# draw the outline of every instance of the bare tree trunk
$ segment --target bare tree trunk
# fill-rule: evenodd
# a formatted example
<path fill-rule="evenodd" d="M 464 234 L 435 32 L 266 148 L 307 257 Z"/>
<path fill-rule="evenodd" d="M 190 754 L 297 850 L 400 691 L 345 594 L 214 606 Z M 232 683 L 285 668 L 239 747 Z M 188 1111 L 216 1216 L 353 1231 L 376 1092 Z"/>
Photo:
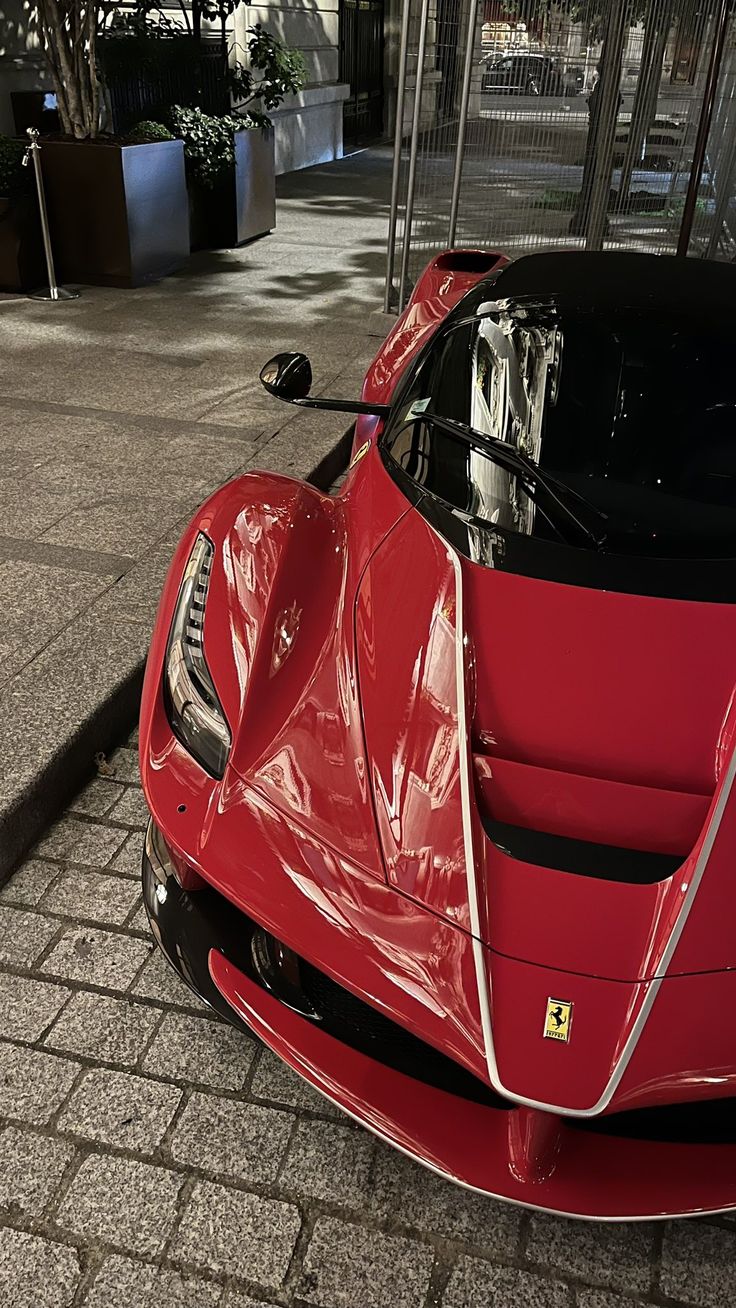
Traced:
<path fill-rule="evenodd" d="M 96 0 L 36 0 L 40 40 L 53 80 L 61 123 L 65 133 L 79 139 L 93 138 L 98 134 L 99 118 L 99 86 L 96 53 L 96 39 L 98 15 Z"/>

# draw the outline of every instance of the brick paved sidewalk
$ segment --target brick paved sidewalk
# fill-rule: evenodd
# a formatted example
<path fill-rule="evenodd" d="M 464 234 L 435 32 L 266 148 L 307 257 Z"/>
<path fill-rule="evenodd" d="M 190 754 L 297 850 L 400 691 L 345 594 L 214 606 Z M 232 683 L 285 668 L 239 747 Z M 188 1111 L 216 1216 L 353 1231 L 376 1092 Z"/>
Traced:
<path fill-rule="evenodd" d="M 0 893 L 0 1303 L 9 1308 L 255 1308 L 269 1304 L 337 1308 L 622 1308 L 646 1304 L 734 1308 L 736 1231 L 730 1220 L 621 1226 L 571 1223 L 528 1213 L 463 1192 L 405 1160 L 338 1113 L 257 1044 L 209 1015 L 153 951 L 137 881 L 145 814 L 133 741 L 112 757 L 114 776 L 93 780 Z"/>

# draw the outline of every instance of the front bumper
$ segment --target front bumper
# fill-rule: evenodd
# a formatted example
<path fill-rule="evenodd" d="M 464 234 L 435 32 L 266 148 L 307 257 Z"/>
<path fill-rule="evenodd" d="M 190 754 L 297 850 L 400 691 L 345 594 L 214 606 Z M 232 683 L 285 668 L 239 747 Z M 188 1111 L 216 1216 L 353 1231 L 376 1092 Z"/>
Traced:
<path fill-rule="evenodd" d="M 253 940 L 260 928 L 210 886 L 189 893 L 180 887 L 155 828 L 150 824 L 143 860 L 143 894 L 154 937 L 171 965 L 200 997 L 236 1026 L 250 1030 L 310 1084 L 373 1133 L 447 1179 L 471 1189 L 518 1204 L 574 1217 L 599 1220 L 639 1220 L 725 1211 L 736 1206 L 736 1142 L 697 1143 L 641 1138 L 641 1115 L 631 1114 L 638 1126 L 628 1127 L 626 1113 L 584 1122 L 558 1118 L 509 1104 L 460 1066 L 402 1030 L 305 963 L 305 989 L 296 996 L 268 983 L 254 960 Z M 731 1100 L 698 1107 L 720 1115 L 736 1110 Z"/>

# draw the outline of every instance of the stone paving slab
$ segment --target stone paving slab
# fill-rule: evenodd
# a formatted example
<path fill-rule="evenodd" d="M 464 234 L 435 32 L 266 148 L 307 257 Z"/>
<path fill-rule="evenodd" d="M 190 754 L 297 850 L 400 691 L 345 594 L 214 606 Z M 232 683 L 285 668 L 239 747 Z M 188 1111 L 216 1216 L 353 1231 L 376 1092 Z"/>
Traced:
<path fill-rule="evenodd" d="M 736 1228 L 729 1217 L 698 1221 L 615 1225 L 576 1223 L 511 1207 L 455 1187 L 383 1145 L 311 1090 L 262 1046 L 204 1009 L 155 950 L 143 918 L 136 876 L 144 833 L 127 825 L 141 813 L 133 739 L 112 755 L 105 774 L 83 790 L 0 892 L 0 911 L 19 914 L 27 947 L 19 960 L 0 965 L 0 1292 L 8 1308 L 482 1308 L 732 1308 L 736 1300 Z M 119 887 L 129 906 L 126 918 L 101 926 L 88 898 L 57 892 L 84 876 L 100 900 Z M 0 935 L 6 942 L 15 926 L 6 920 Z"/>
<path fill-rule="evenodd" d="M 19 298 L 0 302 L 0 551 L 6 585 L 6 618 L 0 638 L 0 882 L 92 768 L 92 742 L 105 751 L 132 721 L 156 602 L 175 542 L 197 505 L 223 481 L 258 466 L 330 484 L 340 464 L 322 462 L 340 443 L 348 422 L 346 415 L 299 412 L 269 397 L 258 382 L 259 367 L 276 350 L 305 348 L 313 362 L 314 391 L 356 398 L 363 374 L 389 324 L 380 317 L 390 160 L 383 150 L 280 178 L 277 230 L 241 249 L 195 255 L 184 270 L 156 285 L 132 291 L 86 288 L 74 303 L 44 304 Z M 74 894 L 71 882 L 57 894 Z"/>

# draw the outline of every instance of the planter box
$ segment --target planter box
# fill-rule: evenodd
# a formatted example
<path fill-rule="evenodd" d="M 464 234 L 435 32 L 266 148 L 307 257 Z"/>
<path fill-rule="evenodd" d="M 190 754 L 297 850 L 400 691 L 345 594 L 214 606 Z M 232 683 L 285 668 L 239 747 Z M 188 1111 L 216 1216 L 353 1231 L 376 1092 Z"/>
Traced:
<path fill-rule="evenodd" d="M 269 232 L 275 227 L 275 173 L 273 132 L 253 129 L 235 132 L 235 167 L 231 175 L 220 182 L 215 188 L 209 189 L 190 183 L 190 201 L 192 248 L 232 248 Z"/>
<path fill-rule="evenodd" d="M 23 196 L 11 198 L 0 197 L 0 291 L 29 291 L 43 285 L 47 279 L 36 196 Z"/>
<path fill-rule="evenodd" d="M 57 281 L 133 288 L 157 280 L 181 267 L 189 255 L 188 205 L 182 141 L 169 141 L 124 145 L 99 141 L 87 142 L 41 140 L 41 157 Z"/>

